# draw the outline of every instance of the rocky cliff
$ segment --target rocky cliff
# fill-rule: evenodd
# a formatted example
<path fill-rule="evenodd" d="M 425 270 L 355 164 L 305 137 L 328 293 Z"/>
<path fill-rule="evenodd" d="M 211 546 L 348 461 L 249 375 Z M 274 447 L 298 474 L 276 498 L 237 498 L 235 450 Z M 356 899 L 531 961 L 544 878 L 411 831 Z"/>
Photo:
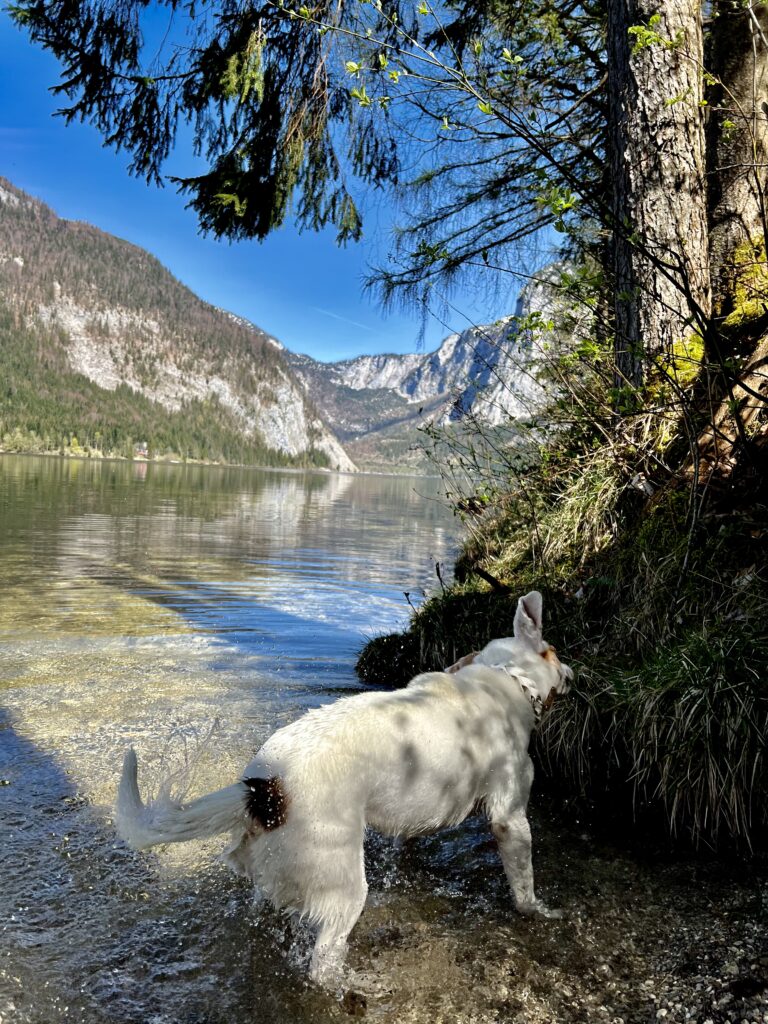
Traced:
<path fill-rule="evenodd" d="M 551 386 L 541 379 L 548 363 L 559 355 L 579 326 L 555 286 L 562 269 L 554 264 L 530 280 L 520 292 L 514 314 L 493 324 L 473 327 L 447 337 L 435 352 L 364 356 L 334 363 L 321 363 L 304 355 L 286 353 L 286 359 L 308 392 L 321 406 L 334 430 L 356 460 L 365 464 L 414 466 L 421 462 L 418 428 L 427 424 L 448 427 L 473 417 L 490 426 L 499 426 L 512 420 L 529 419 L 540 414 L 551 397 Z"/>
<path fill-rule="evenodd" d="M 197 298 L 146 252 L 91 226 L 58 218 L 48 207 L 0 179 L 0 300 L 4 311 L 3 336 L 6 384 L 14 375 L 13 353 L 19 355 L 17 370 L 38 363 L 40 374 L 55 367 L 44 406 L 21 386 L 12 388 L 0 405 L 0 439 L 20 427 L 57 447 L 71 445 L 72 436 L 93 450 L 104 446 L 105 435 L 126 455 L 134 443 L 152 446 L 154 453 L 238 461 L 281 461 L 351 471 L 354 465 L 286 363 L 279 344 L 259 328 L 216 309 Z M 136 399 L 128 417 L 116 400 L 128 390 Z M 73 409 L 66 396 L 74 387 L 82 399 Z"/>

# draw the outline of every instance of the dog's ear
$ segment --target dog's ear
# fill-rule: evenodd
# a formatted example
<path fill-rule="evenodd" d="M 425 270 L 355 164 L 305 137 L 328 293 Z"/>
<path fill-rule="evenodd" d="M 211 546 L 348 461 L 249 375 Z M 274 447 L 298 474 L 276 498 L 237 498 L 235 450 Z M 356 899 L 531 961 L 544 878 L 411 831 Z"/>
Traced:
<path fill-rule="evenodd" d="M 467 666 L 472 664 L 480 652 L 473 652 L 464 656 L 451 666 L 444 669 L 443 671 L 447 673 L 452 674 Z"/>
<path fill-rule="evenodd" d="M 542 595 L 536 591 L 532 591 L 519 599 L 514 621 L 514 637 L 537 645 L 541 642 L 542 630 L 542 620 L 543 602 Z"/>

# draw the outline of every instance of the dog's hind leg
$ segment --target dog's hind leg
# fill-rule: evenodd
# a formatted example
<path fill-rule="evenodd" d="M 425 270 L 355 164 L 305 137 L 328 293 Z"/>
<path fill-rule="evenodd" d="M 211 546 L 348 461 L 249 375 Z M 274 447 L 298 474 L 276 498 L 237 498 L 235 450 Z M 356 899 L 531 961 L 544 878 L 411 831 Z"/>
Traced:
<path fill-rule="evenodd" d="M 356 887 L 357 891 L 345 894 L 345 899 L 334 906 L 333 916 L 321 924 L 318 931 L 312 955 L 309 974 L 312 980 L 321 985 L 328 987 L 339 981 L 347 950 L 347 939 L 363 910 L 367 893 L 367 885 L 363 879 L 361 887 Z"/>
<path fill-rule="evenodd" d="M 319 924 L 310 965 L 310 978 L 325 987 L 331 987 L 339 982 L 346 954 L 348 937 L 359 918 L 365 904 L 368 889 L 364 866 L 362 825 L 358 823 L 351 829 L 333 833 L 332 838 L 315 860 L 313 870 L 315 884 L 306 906 L 309 916 Z"/>
<path fill-rule="evenodd" d="M 363 910 L 368 890 L 365 874 L 364 855 L 364 821 L 357 809 L 341 806 L 323 822 L 310 819 L 311 831 L 300 846 L 304 852 L 299 875 L 305 886 L 301 907 L 302 915 L 316 926 L 317 930 L 309 971 L 312 980 L 326 987 L 332 987 L 339 982 L 346 954 L 347 939 Z"/>

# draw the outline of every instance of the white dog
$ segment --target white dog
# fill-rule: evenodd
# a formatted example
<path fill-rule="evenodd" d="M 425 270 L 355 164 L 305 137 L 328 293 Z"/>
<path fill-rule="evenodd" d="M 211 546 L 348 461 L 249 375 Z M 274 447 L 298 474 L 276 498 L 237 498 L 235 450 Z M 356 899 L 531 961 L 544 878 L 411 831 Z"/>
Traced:
<path fill-rule="evenodd" d="M 558 916 L 535 897 L 531 856 L 531 833 L 525 813 L 534 770 L 527 752 L 531 731 L 539 714 L 557 694 L 567 692 L 572 674 L 541 636 L 542 596 L 534 591 L 518 601 L 512 638 L 495 640 L 443 672 L 422 673 L 401 691 L 361 693 L 309 712 L 271 736 L 245 770 L 243 781 L 183 805 L 165 800 L 145 806 L 138 791 L 136 753 L 128 751 L 118 792 L 117 823 L 121 835 L 136 849 L 231 831 L 234 837 L 223 858 L 236 870 L 248 876 L 277 906 L 298 914 L 317 931 L 310 971 L 313 980 L 326 983 L 336 978 L 344 959 L 347 939 L 367 900 L 362 846 L 366 825 L 389 836 L 418 836 L 460 823 L 478 806 L 487 813 L 519 912 Z"/>

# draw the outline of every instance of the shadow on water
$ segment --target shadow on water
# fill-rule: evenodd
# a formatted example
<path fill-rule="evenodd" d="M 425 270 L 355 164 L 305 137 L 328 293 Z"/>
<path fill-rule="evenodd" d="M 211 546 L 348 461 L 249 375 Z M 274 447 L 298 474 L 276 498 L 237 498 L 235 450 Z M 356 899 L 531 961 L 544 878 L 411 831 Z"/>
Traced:
<path fill-rule="evenodd" d="M 82 797 L 64 769 L 17 731 L 9 714 L 0 708 L 0 878 L 0 1019 L 20 1024 L 55 1024 L 60 1021 L 172 1024 L 197 1024 L 257 1020 L 272 1024 L 332 1019 L 339 1008 L 333 1000 L 307 985 L 286 954 L 285 926 L 277 915 L 255 910 L 248 885 L 206 856 L 201 868 L 170 876 L 153 855 L 132 853 L 115 835 L 108 822 Z"/>
<path fill-rule="evenodd" d="M 262 703 L 286 685 L 293 685 L 305 693 L 308 705 L 328 696 L 348 695 L 363 688 L 354 672 L 354 664 L 363 641 L 363 633 L 355 622 L 346 628 L 319 618 L 312 619 L 263 603 L 257 588 L 243 590 L 232 584 L 189 579 L 171 580 L 143 576 L 127 568 L 89 565 L 83 574 L 120 594 L 140 598 L 178 616 L 195 636 L 207 638 L 211 643 L 204 656 L 205 668 L 208 672 L 234 672 L 247 689 L 257 684 L 259 693 L 255 699 Z"/>
<path fill-rule="evenodd" d="M 206 635 L 240 651 L 267 659 L 282 667 L 287 662 L 295 672 L 316 672 L 323 670 L 323 661 L 337 662 L 346 655 L 348 661 L 362 644 L 362 637 L 355 625 L 343 630 L 335 623 L 308 619 L 262 602 L 257 595 L 220 583 L 188 579 L 180 580 L 149 579 L 120 567 L 105 569 L 99 566 L 89 566 L 88 575 L 104 584 L 152 602 L 179 615 L 198 635 Z"/>

